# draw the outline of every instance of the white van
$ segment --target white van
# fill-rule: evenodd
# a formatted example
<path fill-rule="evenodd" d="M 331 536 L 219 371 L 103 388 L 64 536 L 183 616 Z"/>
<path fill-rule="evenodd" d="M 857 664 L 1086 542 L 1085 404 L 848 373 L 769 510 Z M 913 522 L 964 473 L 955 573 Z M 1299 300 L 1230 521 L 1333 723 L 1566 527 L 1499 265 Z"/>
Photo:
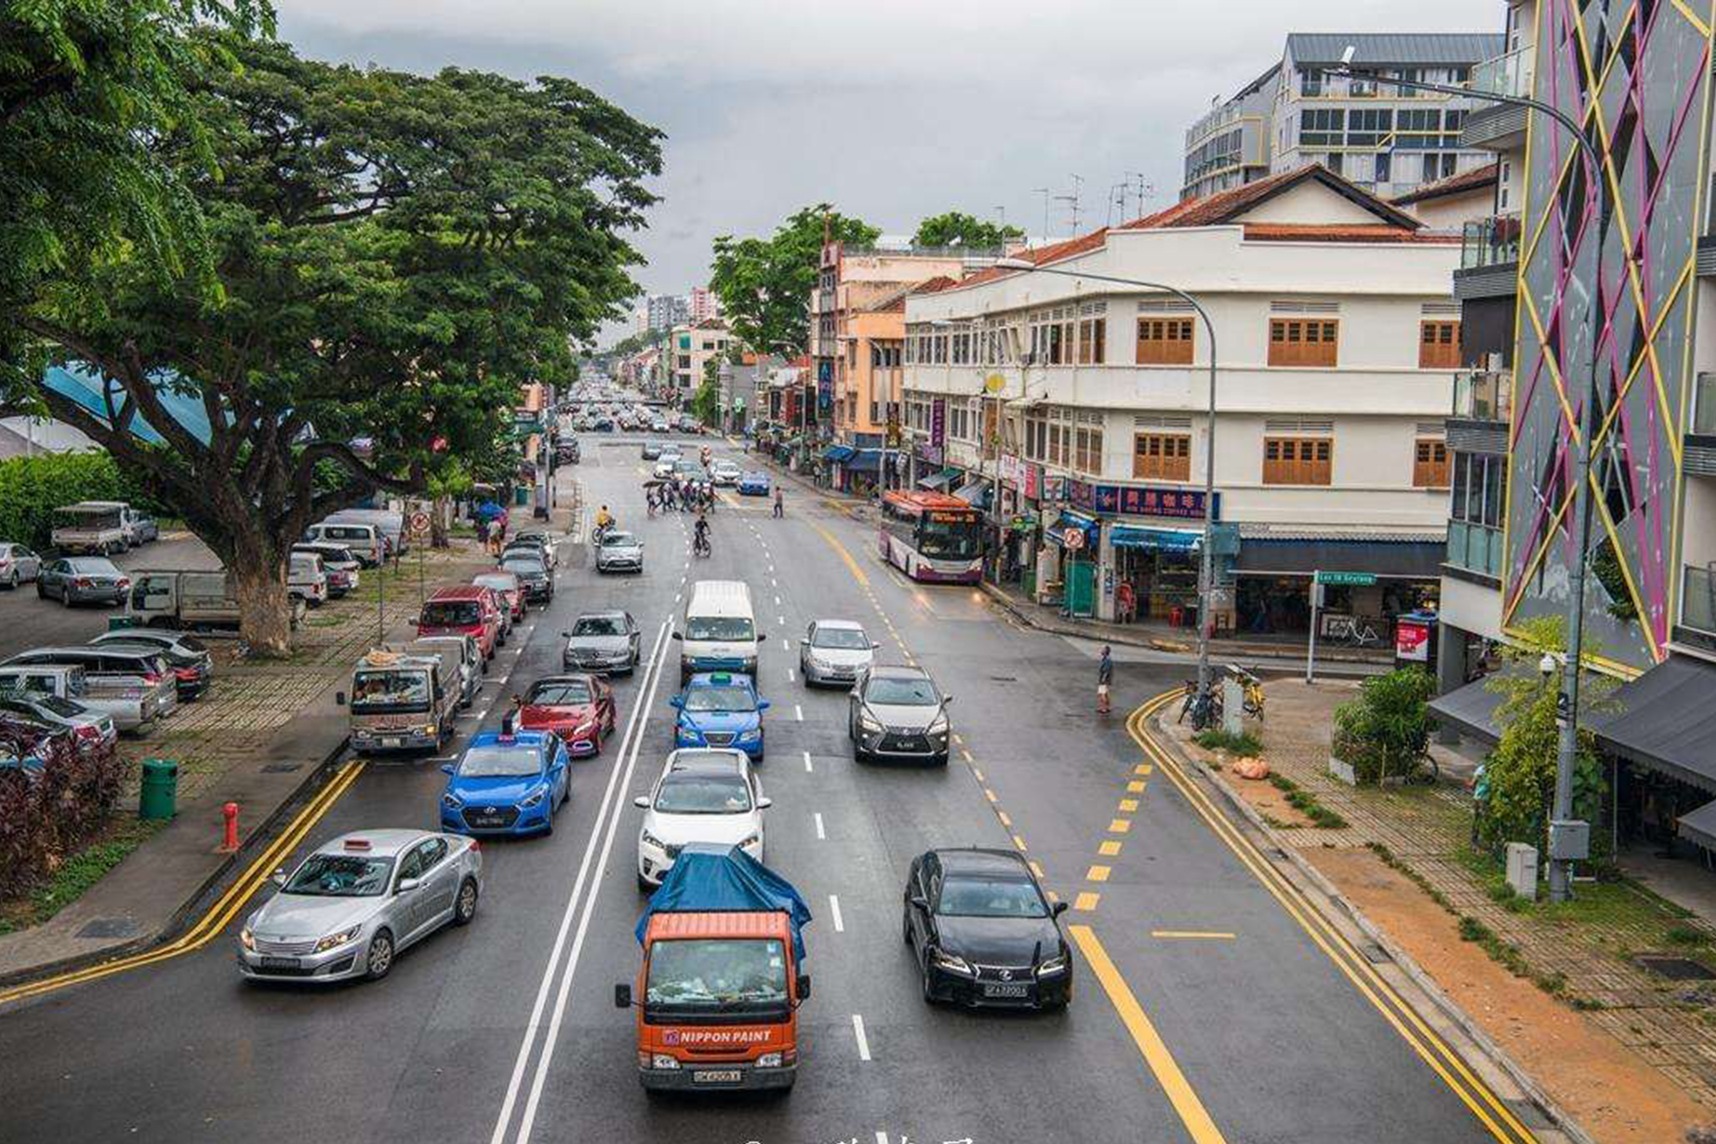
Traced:
<path fill-rule="evenodd" d="M 289 555 L 287 585 L 289 594 L 304 601 L 309 607 L 317 607 L 328 599 L 329 592 L 327 575 L 321 557 L 313 553 L 293 550 Z"/>
<path fill-rule="evenodd" d="M 749 587 L 744 581 L 709 581 L 695 582 L 685 610 L 683 629 L 674 633 L 673 638 L 681 643 L 681 683 L 694 673 L 725 670 L 756 674 L 760 648 L 767 635 L 757 631 Z"/>
<path fill-rule="evenodd" d="M 304 543 L 326 543 L 337 544 L 348 549 L 364 567 L 373 568 L 384 562 L 387 554 L 386 542 L 378 525 L 372 523 L 330 520 L 309 526 L 300 541 Z"/>

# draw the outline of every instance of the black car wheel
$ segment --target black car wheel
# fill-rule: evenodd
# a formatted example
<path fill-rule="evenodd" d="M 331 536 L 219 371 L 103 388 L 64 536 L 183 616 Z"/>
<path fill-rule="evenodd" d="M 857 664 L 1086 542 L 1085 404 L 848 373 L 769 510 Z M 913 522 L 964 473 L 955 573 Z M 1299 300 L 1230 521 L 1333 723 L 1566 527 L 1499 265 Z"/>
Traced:
<path fill-rule="evenodd" d="M 474 918 L 477 908 L 479 892 L 475 879 L 467 878 L 461 884 L 456 901 L 453 923 L 458 926 L 468 925 Z"/>
<path fill-rule="evenodd" d="M 39 599 L 46 599 L 47 595 L 47 590 L 44 581 L 38 577 L 37 584 L 37 594 Z"/>
<path fill-rule="evenodd" d="M 928 957 L 926 952 L 923 962 L 923 966 L 921 974 L 921 993 L 923 1001 L 927 1004 L 933 1006 L 938 1003 L 932 989 Z"/>
<path fill-rule="evenodd" d="M 902 919 L 903 941 L 908 946 L 914 946 L 914 936 L 911 924 L 909 907 L 902 913 Z"/>
<path fill-rule="evenodd" d="M 386 977 L 392 968 L 395 952 L 393 938 L 389 930 L 383 929 L 374 934 L 368 946 L 366 961 L 366 976 L 368 980 L 376 981 Z"/>
<path fill-rule="evenodd" d="M 15 591 L 19 585 L 19 577 L 15 568 L 10 575 L 7 585 L 8 588 Z"/>
<path fill-rule="evenodd" d="M 62 586 L 60 598 L 63 607 L 68 608 L 72 607 L 73 601 L 69 589 Z"/>

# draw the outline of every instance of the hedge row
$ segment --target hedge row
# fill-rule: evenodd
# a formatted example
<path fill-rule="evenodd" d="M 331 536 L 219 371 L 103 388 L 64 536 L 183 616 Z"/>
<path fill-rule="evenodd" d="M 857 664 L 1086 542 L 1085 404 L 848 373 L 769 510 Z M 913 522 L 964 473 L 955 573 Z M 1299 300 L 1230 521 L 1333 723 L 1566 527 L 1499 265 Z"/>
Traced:
<path fill-rule="evenodd" d="M 122 474 L 110 455 L 104 452 L 44 454 L 0 461 L 0 541 L 20 542 L 41 552 L 49 547 L 53 513 L 55 508 L 85 500 L 120 500 L 143 505 L 131 482 Z"/>
<path fill-rule="evenodd" d="M 44 770 L 33 774 L 14 768 L 0 771 L 0 897 L 12 897 L 45 881 L 105 825 L 121 790 L 129 764 L 113 747 L 79 752 L 62 741 L 48 751 Z M 30 739 L 18 736 L 13 729 L 0 724 L 0 741 L 6 750 L 30 751 Z"/>

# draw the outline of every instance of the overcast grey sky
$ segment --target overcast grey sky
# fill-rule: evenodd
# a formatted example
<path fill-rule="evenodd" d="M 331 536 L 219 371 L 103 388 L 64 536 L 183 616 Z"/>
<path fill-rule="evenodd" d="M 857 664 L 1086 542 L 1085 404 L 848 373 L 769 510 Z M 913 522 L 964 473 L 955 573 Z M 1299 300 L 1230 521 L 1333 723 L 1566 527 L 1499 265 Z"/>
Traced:
<path fill-rule="evenodd" d="M 849 4 L 716 0 L 279 0 L 282 35 L 309 56 L 424 71 L 451 63 L 524 77 L 554 73 L 576 79 L 666 132 L 660 202 L 637 243 L 650 261 L 637 277 L 651 292 L 679 292 L 705 280 L 714 235 L 763 233 L 796 208 L 826 200 L 892 233 L 911 233 L 922 216 L 957 209 L 1043 231 L 1043 186 L 1065 196 L 1082 176 L 1082 229 L 1108 221 L 1111 188 L 1135 172 L 1154 185 L 1157 207 L 1177 197 L 1182 131 L 1218 96 L 1227 96 L 1278 60 L 1288 31 L 1501 31 L 1502 0 L 1338 0 L 870 0 Z M 1049 234 L 1070 233 L 1069 209 L 1051 203 Z"/>

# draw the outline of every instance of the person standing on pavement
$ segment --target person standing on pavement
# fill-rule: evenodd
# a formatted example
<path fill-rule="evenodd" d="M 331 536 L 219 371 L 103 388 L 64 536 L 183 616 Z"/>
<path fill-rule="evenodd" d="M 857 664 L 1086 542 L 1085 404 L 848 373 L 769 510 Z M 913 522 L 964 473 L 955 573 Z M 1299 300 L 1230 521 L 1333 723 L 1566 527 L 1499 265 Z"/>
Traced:
<path fill-rule="evenodd" d="M 1097 714 L 1107 714 L 1111 713 L 1111 698 L 1110 694 L 1113 675 L 1113 664 L 1110 647 L 1105 645 L 1102 650 L 1098 668 L 1097 697 Z"/>
<path fill-rule="evenodd" d="M 778 484 L 774 491 L 774 495 L 772 515 L 776 519 L 784 517 L 783 494 L 783 490 Z"/>

